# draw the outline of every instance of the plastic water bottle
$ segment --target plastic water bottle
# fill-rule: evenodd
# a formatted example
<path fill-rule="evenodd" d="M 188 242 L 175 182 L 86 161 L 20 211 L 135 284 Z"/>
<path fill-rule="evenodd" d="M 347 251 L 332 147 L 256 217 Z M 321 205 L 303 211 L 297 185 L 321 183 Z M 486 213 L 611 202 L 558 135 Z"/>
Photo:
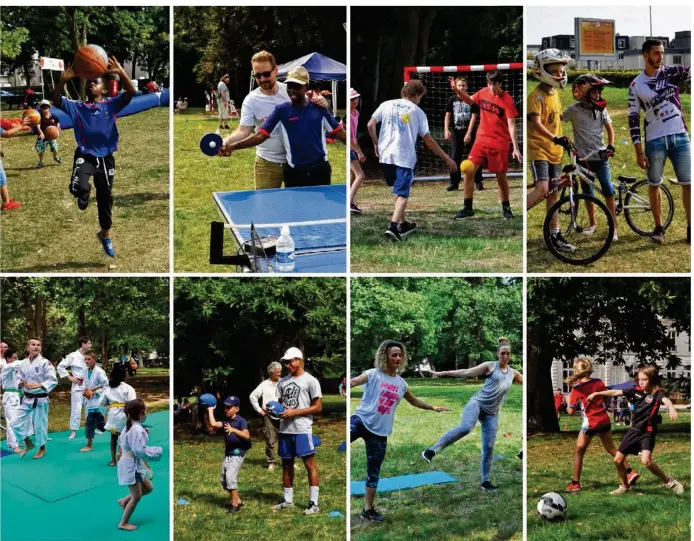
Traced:
<path fill-rule="evenodd" d="M 295 249 L 295 243 L 290 235 L 290 231 L 288 225 L 284 225 L 281 230 L 281 233 L 276 246 L 276 254 L 277 270 L 280 272 L 293 272 L 295 265 L 295 259 L 294 255 Z"/>

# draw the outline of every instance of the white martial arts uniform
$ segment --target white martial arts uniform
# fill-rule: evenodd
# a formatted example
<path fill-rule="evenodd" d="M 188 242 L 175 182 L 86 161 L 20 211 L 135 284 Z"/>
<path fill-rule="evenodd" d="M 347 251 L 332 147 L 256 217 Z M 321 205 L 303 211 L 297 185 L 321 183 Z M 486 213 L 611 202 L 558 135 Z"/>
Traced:
<path fill-rule="evenodd" d="M 70 430 L 75 431 L 79 430 L 81 422 L 83 403 L 83 398 L 82 393 L 85 388 L 83 381 L 86 378 L 87 366 L 83 356 L 79 350 L 71 353 L 58 364 L 57 371 L 58 375 L 62 378 L 69 377 L 68 369 L 70 369 L 72 376 L 81 381 L 79 383 L 73 382 L 71 389 L 71 403 Z"/>
<path fill-rule="evenodd" d="M 107 387 L 101 397 L 101 406 L 108 407 L 107 420 L 105 427 L 109 432 L 120 434 L 125 427 L 127 418 L 124 412 L 123 405 L 127 402 L 136 398 L 136 393 L 133 387 L 122 381 L 119 386 L 115 388 Z"/>
<path fill-rule="evenodd" d="M 148 460 L 159 461 L 163 453 L 162 447 L 156 446 L 147 447 L 148 434 L 138 421 L 133 421 L 130 430 L 124 429 L 119 438 L 119 444 L 122 451 L 122 455 L 117 466 L 117 470 L 119 485 L 133 485 L 138 481 L 136 474 L 143 480 L 150 475 L 149 469 L 147 465 Z"/>
<path fill-rule="evenodd" d="M 17 369 L 22 362 L 18 360 L 11 363 L 5 363 L 0 372 L 0 380 L 3 390 L 2 404 L 5 411 L 6 425 L 7 423 L 6 438 L 7 444 L 9 449 L 14 449 L 18 447 L 17 439 L 14 430 L 19 409 L 21 392 L 18 387 Z"/>
<path fill-rule="evenodd" d="M 28 357 L 22 360 L 17 370 L 17 378 L 25 383 L 23 390 L 25 396 L 22 397 L 14 430 L 18 440 L 22 441 L 32 433 L 32 422 L 36 445 L 40 447 L 45 445 L 47 440 L 49 401 L 47 396 L 38 398 L 33 395 L 48 394 L 55 388 L 58 382 L 55 369 L 50 361 L 39 355 L 31 361 Z M 34 389 L 28 389 L 25 384 L 40 384 L 42 388 Z"/>
<path fill-rule="evenodd" d="M 84 390 L 91 389 L 89 390 L 100 389 L 93 394 L 91 398 L 82 397 L 83 399 L 84 406 L 88 413 L 93 412 L 100 412 L 102 406 L 101 401 L 102 395 L 108 386 L 108 378 L 105 372 L 102 368 L 95 366 L 90 375 L 90 372 L 88 368 L 85 372 L 84 383 Z"/>

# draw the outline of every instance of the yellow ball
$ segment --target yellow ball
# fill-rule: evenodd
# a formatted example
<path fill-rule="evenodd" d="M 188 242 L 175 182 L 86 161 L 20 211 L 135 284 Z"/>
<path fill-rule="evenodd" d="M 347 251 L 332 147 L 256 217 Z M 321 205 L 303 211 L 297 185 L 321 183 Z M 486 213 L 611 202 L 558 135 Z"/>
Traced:
<path fill-rule="evenodd" d="M 467 159 L 462 162 L 461 163 L 460 167 L 463 174 L 471 174 L 473 173 L 475 169 L 475 165 L 471 160 Z"/>

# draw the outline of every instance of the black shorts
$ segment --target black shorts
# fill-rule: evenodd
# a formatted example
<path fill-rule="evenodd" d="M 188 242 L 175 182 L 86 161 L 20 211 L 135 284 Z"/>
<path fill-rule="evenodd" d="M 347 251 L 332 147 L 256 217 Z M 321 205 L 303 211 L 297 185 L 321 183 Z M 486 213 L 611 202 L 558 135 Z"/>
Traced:
<path fill-rule="evenodd" d="M 284 169 L 284 178 L 285 188 L 296 187 L 331 185 L 331 167 L 329 161 L 323 161 L 314 167 L 303 169 L 298 168 L 287 165 Z"/>
<path fill-rule="evenodd" d="M 642 432 L 634 430 L 628 430 L 618 448 L 618 451 L 624 455 L 635 455 L 644 450 L 652 452 L 655 446 L 656 432 Z"/>

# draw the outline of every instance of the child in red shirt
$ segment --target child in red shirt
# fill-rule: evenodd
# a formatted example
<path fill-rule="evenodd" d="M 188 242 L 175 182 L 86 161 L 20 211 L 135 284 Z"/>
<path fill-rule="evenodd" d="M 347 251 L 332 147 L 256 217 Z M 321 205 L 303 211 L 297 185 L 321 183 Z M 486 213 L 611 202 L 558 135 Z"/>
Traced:
<path fill-rule="evenodd" d="M 577 440 L 574 458 L 573 480 L 566 488 L 566 492 L 577 492 L 581 490 L 580 479 L 584 456 L 594 435 L 598 434 L 606 451 L 614 457 L 618 452 L 612 440 L 611 423 L 602 398 L 588 399 L 591 395 L 607 390 L 602 380 L 589 377 L 592 373 L 592 362 L 586 358 L 580 358 L 575 361 L 573 368 L 573 375 L 566 379 L 566 383 L 573 387 L 567 401 L 567 414 L 572 415 L 581 404 L 583 408 L 583 420 L 582 427 Z M 632 486 L 639 477 L 639 473 L 633 472 L 625 460 L 628 485 Z"/>
<path fill-rule="evenodd" d="M 504 217 L 508 219 L 513 217 L 509 201 L 509 189 L 507 176 L 509 143 L 513 146 L 512 156 L 521 163 L 522 157 L 518 147 L 515 122 L 518 112 L 510 94 L 502 89 L 503 76 L 498 70 L 487 73 L 487 86 L 471 96 L 456 87 L 453 78 L 448 79 L 453 90 L 466 104 L 479 106 L 480 112 L 480 122 L 475 142 L 468 159 L 474 164 L 474 169 L 465 173 L 464 188 L 464 207 L 454 217 L 463 218 L 475 215 L 472 208 L 474 188 L 474 177 L 476 172 L 486 161 L 488 171 L 496 173 Z"/>

